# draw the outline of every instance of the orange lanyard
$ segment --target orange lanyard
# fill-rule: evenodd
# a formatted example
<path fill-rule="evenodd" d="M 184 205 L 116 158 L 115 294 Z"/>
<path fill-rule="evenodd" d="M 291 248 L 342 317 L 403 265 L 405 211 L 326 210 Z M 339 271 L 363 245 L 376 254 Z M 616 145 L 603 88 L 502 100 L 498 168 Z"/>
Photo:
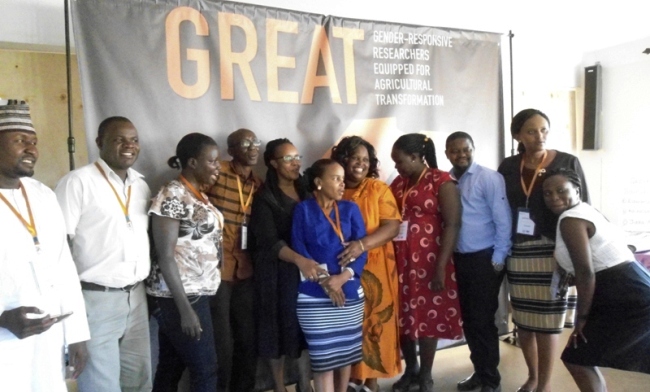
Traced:
<path fill-rule="evenodd" d="M 253 183 L 245 205 L 243 199 L 244 199 L 243 194 L 242 187 L 239 176 L 235 172 L 235 174 L 237 181 L 238 188 L 239 194 L 239 199 L 242 210 L 244 216 L 243 220 L 243 224 L 246 224 L 246 212 L 251 202 L 254 191 L 255 184 Z"/>
<path fill-rule="evenodd" d="M 407 197 L 410 193 L 418 184 L 425 174 L 428 168 L 429 167 L 425 167 L 421 173 L 418 179 L 415 184 L 403 193 L 402 202 L 402 218 L 404 218 L 404 216 L 406 209 L 406 199 Z M 405 189 L 407 185 L 408 187 L 408 181 L 406 181 L 404 187 Z"/>
<path fill-rule="evenodd" d="M 131 186 L 130 184 L 127 191 L 127 195 L 126 206 L 122 201 L 118 193 L 112 184 L 104 171 L 97 161 L 95 165 L 111 188 L 115 196 L 118 201 L 125 216 L 126 221 L 129 227 L 132 227 L 132 223 L 130 219 L 129 212 L 129 207 L 131 196 Z"/>
<path fill-rule="evenodd" d="M 192 193 L 198 200 L 203 202 L 204 203 L 209 205 L 210 204 L 208 199 L 206 195 L 199 191 L 182 175 L 179 176 L 179 177 L 181 181 Z"/>
<path fill-rule="evenodd" d="M 547 152 L 545 149 L 542 159 L 536 168 L 532 179 L 530 184 L 528 188 L 526 188 L 523 176 L 524 161 L 524 157 L 522 156 L 520 167 L 520 177 L 522 189 L 526 197 L 526 208 L 528 208 L 528 201 L 531 194 L 534 185 L 538 175 L 544 172 L 543 165 L 545 160 L 547 156 Z"/>
<path fill-rule="evenodd" d="M 335 213 L 335 215 L 336 223 L 332 221 L 332 220 L 322 207 L 321 210 L 330 224 L 333 229 L 340 239 L 342 244 L 343 243 L 345 242 L 343 234 L 341 227 L 339 212 L 338 207 L 336 201 L 335 203 L 334 201 L 333 206 Z"/>
<path fill-rule="evenodd" d="M 35 225 L 33 216 L 29 200 L 25 189 L 21 181 L 19 185 L 22 194 L 25 200 L 29 218 L 30 222 L 28 223 L 16 208 L 0 193 L 0 198 L 9 208 L 14 214 L 21 222 L 28 231 L 32 237 L 37 250 L 40 250 L 40 244 L 38 239 L 37 230 Z"/>

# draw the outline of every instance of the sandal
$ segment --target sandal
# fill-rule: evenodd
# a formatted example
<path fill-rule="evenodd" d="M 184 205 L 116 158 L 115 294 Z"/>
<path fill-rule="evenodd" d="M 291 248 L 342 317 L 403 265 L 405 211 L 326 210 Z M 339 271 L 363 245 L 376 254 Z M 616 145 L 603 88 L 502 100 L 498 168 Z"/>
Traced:
<path fill-rule="evenodd" d="M 360 392 L 362 387 L 362 385 L 357 384 L 353 382 L 349 382 L 348 385 L 346 392 Z"/>

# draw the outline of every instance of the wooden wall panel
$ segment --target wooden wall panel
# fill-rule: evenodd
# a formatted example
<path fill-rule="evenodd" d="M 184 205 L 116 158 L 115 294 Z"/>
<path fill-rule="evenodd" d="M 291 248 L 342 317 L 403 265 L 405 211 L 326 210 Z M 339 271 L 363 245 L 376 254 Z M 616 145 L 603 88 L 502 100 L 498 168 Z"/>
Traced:
<path fill-rule="evenodd" d="M 64 54 L 31 52 L 11 50 L 0 50 L 0 96 L 4 99 L 14 98 L 23 99 L 29 103 L 33 122 L 39 138 L 39 156 L 34 177 L 53 188 L 59 179 L 69 171 L 69 160 L 67 144 L 68 133 L 67 106 L 66 63 Z M 88 158 L 83 119 L 83 111 L 76 58 L 72 56 L 73 134 L 76 140 L 76 152 L 74 158 L 76 168 L 88 163 Z"/>

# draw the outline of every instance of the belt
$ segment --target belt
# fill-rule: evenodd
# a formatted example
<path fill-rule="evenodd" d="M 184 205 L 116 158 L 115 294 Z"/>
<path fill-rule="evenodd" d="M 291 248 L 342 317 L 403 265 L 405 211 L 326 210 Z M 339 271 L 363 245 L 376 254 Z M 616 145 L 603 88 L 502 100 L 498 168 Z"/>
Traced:
<path fill-rule="evenodd" d="M 129 292 L 136 288 L 141 282 L 137 282 L 134 284 L 126 286 L 120 288 L 116 288 L 99 285 L 94 283 L 81 281 L 80 283 L 83 290 L 91 291 L 110 292 L 114 292 L 118 291 Z"/>
<path fill-rule="evenodd" d="M 484 249 L 473 252 L 469 252 L 465 253 L 457 251 L 454 251 L 454 255 L 455 254 L 462 257 L 474 257 L 482 255 L 488 255 L 486 254 L 491 253 L 495 250 L 494 249 L 493 247 L 489 247 Z"/>

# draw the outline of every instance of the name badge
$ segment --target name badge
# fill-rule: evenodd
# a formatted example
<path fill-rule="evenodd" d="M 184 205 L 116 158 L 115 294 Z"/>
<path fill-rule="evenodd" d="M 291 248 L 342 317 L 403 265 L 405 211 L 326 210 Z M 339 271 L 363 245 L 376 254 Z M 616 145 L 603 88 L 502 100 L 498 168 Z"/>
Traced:
<path fill-rule="evenodd" d="M 401 222 L 399 227 L 399 231 L 397 235 L 393 240 L 394 241 L 406 241 L 408 232 L 408 221 L 406 220 L 402 222 Z"/>
<path fill-rule="evenodd" d="M 322 263 L 324 264 L 319 264 L 319 267 L 324 270 L 327 271 L 328 271 L 328 267 L 326 263 Z M 300 271 L 300 275 L 301 281 L 306 281 L 307 279 L 302 272 L 303 271 Z M 329 276 L 329 273 L 326 275 L 319 273 L 319 279 Z"/>
<path fill-rule="evenodd" d="M 242 250 L 246 250 L 247 248 L 247 238 L 248 240 L 247 231 L 247 225 L 245 224 L 244 223 L 241 227 L 241 248 Z"/>
<path fill-rule="evenodd" d="M 141 237 L 134 234 L 132 227 L 127 229 L 129 231 L 123 234 L 124 260 L 125 262 L 134 263 L 141 259 L 140 250 L 141 247 L 139 246 L 138 241 Z"/>
<path fill-rule="evenodd" d="M 535 222 L 531 219 L 530 214 L 530 209 L 520 208 L 518 210 L 516 229 L 516 233 L 519 234 L 529 235 L 531 236 L 535 234 Z"/>

